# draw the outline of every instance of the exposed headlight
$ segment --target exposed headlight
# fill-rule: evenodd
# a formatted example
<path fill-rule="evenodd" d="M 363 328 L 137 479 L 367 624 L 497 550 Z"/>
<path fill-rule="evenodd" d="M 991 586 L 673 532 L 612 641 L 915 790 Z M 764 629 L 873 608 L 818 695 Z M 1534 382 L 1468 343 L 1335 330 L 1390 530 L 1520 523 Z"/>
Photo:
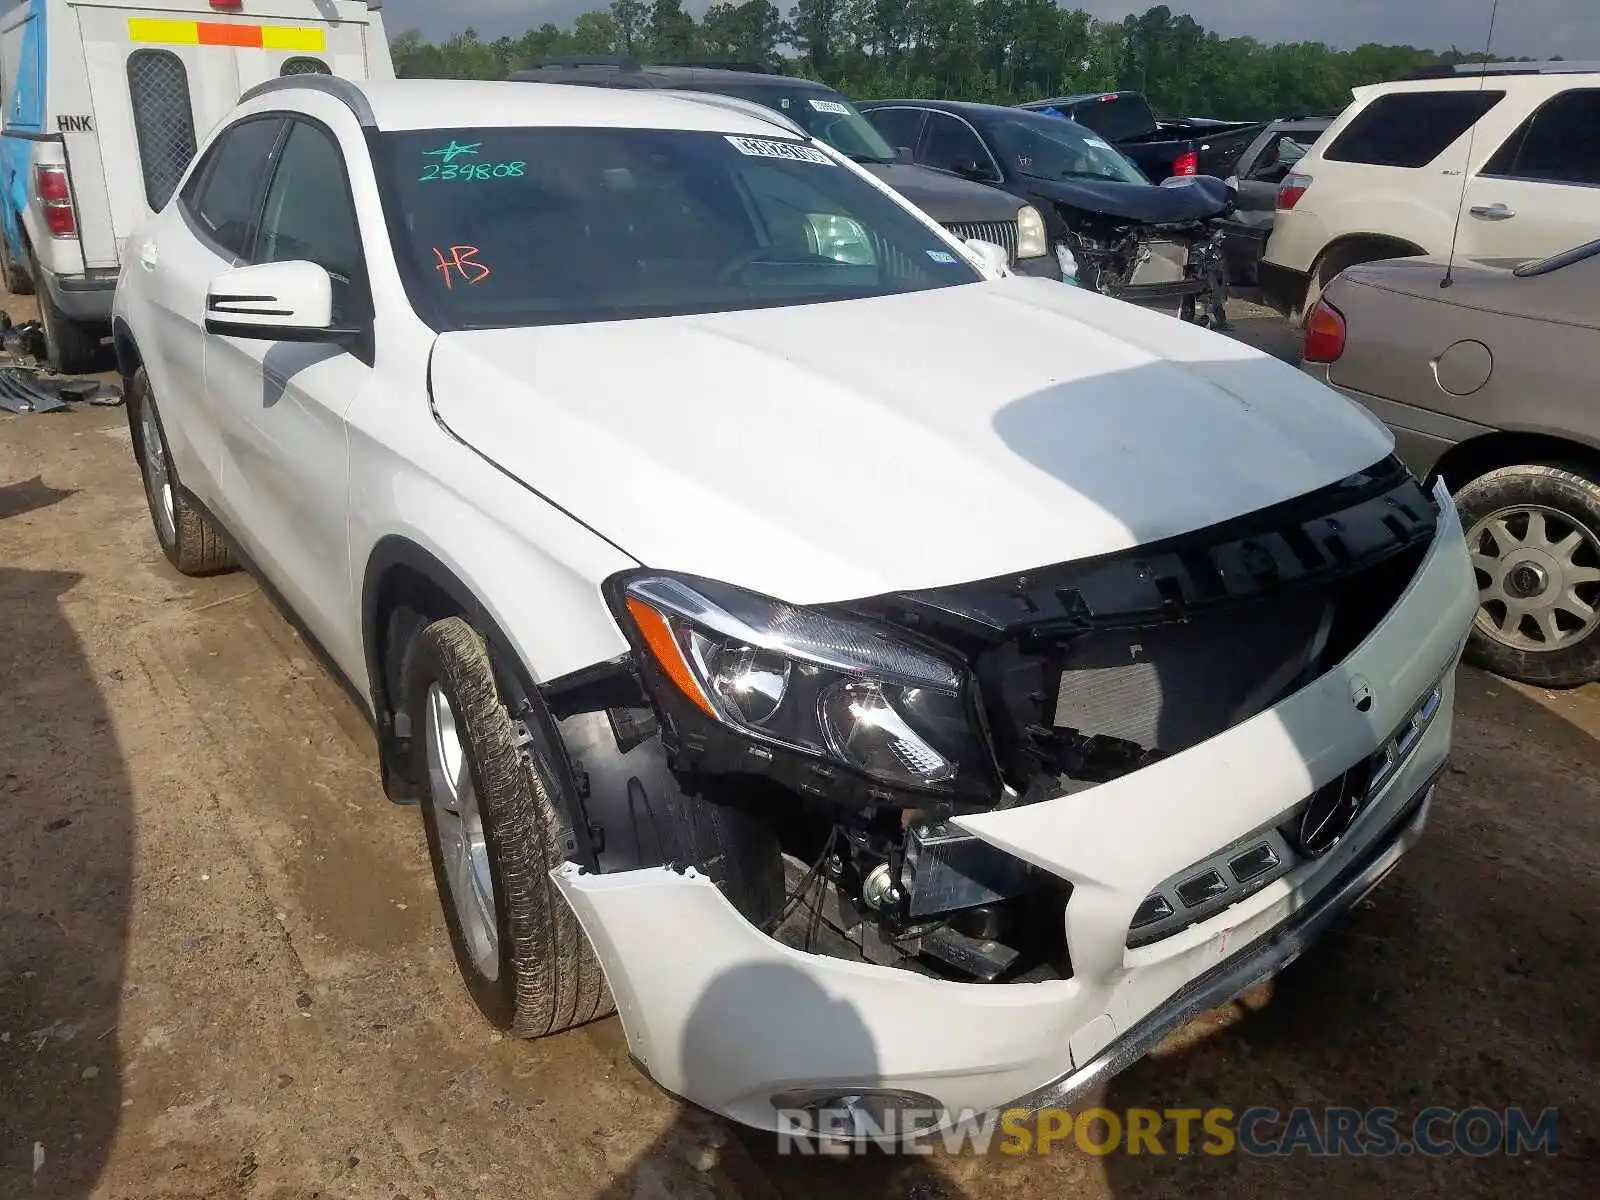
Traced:
<path fill-rule="evenodd" d="M 1043 256 L 1049 252 L 1048 241 L 1044 221 L 1038 210 L 1030 205 L 1024 205 L 1019 209 L 1017 220 L 1018 236 L 1016 253 L 1019 259 Z"/>
<path fill-rule="evenodd" d="M 981 778 L 988 787 L 990 757 L 970 715 L 966 669 L 869 621 L 790 605 L 724 584 L 697 578 L 650 574 L 627 580 L 621 587 L 622 606 L 635 644 L 660 674 L 646 679 L 658 696 L 663 682 L 707 717 L 752 739 L 840 764 L 894 786 L 939 790 L 965 782 L 967 792 Z"/>

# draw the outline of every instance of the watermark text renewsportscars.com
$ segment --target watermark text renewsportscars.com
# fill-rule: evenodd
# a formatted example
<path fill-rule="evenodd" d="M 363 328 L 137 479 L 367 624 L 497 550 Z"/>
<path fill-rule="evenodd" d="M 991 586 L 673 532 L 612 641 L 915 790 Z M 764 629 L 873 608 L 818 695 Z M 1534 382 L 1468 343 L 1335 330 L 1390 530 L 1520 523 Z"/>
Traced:
<path fill-rule="evenodd" d="M 1394 1108 L 1296 1107 L 1209 1108 L 1047 1110 L 965 1113 L 948 1122 L 936 1110 L 892 1109 L 875 1115 L 855 1109 L 779 1110 L 778 1152 L 796 1154 L 846 1154 L 865 1151 L 931 1155 L 937 1147 L 952 1153 L 1023 1155 L 1074 1151 L 1088 1154 L 1341 1157 L 1555 1155 L 1557 1143 L 1558 1108 L 1429 1107 L 1408 1115 Z"/>

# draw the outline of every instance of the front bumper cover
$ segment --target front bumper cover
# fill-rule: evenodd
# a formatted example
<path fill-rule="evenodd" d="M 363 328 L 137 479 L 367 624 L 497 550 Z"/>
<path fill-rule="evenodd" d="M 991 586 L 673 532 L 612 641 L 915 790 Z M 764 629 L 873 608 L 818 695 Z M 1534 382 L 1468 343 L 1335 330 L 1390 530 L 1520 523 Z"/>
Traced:
<path fill-rule="evenodd" d="M 959 983 L 795 950 L 756 930 L 702 874 L 662 867 L 595 875 L 568 864 L 554 874 L 603 963 L 635 1060 L 666 1089 L 743 1123 L 770 1130 L 782 1127 L 774 1096 L 807 1091 L 895 1090 L 934 1098 L 952 1121 L 963 1111 L 1054 1103 L 1131 1061 L 1182 1020 L 1276 970 L 1395 863 L 1419 834 L 1424 813 L 1418 806 L 1449 752 L 1454 668 L 1477 604 L 1458 516 L 1441 486 L 1439 529 L 1418 574 L 1385 619 L 1339 666 L 1266 712 L 1148 768 L 1073 795 L 957 821 L 970 832 L 1073 883 L 1064 918 L 1073 974 L 1070 979 L 1008 984 Z M 1132 913 L 1160 881 L 1291 808 L 1384 742 L 1412 704 L 1445 675 L 1442 710 L 1406 760 L 1334 849 L 1230 907 L 1155 943 L 1130 949 L 1126 943 Z M 1371 690 L 1366 710 L 1352 703 L 1355 684 Z"/>

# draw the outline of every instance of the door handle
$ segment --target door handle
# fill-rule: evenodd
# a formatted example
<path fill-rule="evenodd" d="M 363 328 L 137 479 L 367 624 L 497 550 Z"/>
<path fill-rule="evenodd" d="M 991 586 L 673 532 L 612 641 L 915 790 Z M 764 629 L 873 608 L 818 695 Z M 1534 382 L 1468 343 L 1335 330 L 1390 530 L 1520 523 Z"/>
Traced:
<path fill-rule="evenodd" d="M 1516 211 L 1507 207 L 1503 202 L 1486 206 L 1474 206 L 1469 211 L 1472 216 L 1481 220 L 1498 221 L 1507 220 L 1515 217 Z"/>

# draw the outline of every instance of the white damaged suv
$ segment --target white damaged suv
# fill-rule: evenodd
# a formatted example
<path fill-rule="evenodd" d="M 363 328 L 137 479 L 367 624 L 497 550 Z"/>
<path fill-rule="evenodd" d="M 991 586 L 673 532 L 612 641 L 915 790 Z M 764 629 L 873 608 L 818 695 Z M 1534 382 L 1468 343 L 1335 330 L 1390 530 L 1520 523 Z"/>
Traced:
<path fill-rule="evenodd" d="M 460 972 L 488 1020 L 519 1035 L 547 1035 L 618 1009 L 639 1067 L 672 1091 L 750 1125 L 777 1130 L 796 1112 L 864 1128 L 936 1126 L 972 1109 L 1055 1104 L 1131 1061 L 1177 1024 L 1278 969 L 1379 880 L 1418 837 L 1450 740 L 1454 672 L 1477 596 L 1450 494 L 1420 487 L 1375 419 L 1285 364 L 1167 317 L 1004 269 L 782 117 L 688 96 L 521 84 L 369 83 L 302 75 L 257 87 L 209 140 L 172 202 L 133 237 L 114 311 L 136 451 L 161 547 L 181 572 L 252 566 L 370 706 L 389 795 L 419 802 Z"/>

